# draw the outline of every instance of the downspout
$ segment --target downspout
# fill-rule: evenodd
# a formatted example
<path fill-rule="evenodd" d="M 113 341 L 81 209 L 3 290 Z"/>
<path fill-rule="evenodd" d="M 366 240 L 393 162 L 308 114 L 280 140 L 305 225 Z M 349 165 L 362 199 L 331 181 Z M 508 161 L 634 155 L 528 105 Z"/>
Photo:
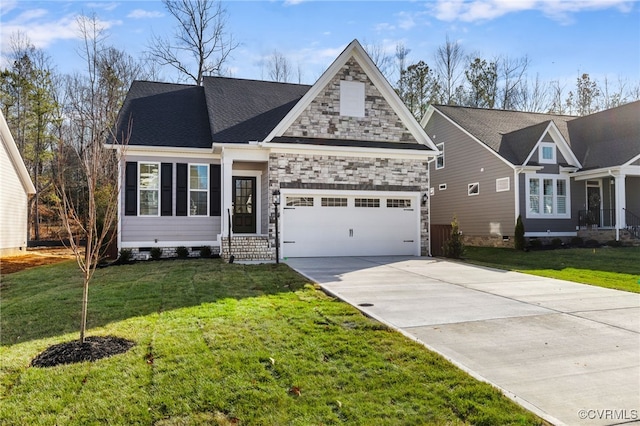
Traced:
<path fill-rule="evenodd" d="M 430 169 L 431 165 L 437 157 L 435 157 L 431 160 L 427 161 L 427 177 L 428 187 L 426 188 L 427 194 L 427 225 L 428 229 L 427 230 L 429 238 L 428 239 L 428 250 L 427 252 L 429 257 L 432 257 L 432 245 L 431 222 L 431 195 L 430 191 L 431 185 Z M 418 203 L 421 204 L 421 201 L 419 197 Z"/>

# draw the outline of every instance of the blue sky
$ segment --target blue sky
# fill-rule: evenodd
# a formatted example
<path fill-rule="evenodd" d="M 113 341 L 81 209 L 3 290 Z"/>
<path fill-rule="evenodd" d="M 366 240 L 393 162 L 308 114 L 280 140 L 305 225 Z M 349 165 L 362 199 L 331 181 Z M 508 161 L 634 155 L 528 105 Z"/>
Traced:
<path fill-rule="evenodd" d="M 499 55 L 517 58 L 527 55 L 530 60 L 529 79 L 538 74 L 542 81 L 560 80 L 572 88 L 579 73 L 589 73 L 593 79 L 617 81 L 621 78 L 637 84 L 640 79 L 640 3 L 618 0 L 469 0 L 397 1 L 322 1 L 290 0 L 286 1 L 232 1 L 223 3 L 228 13 L 228 28 L 240 45 L 227 65 L 234 77 L 258 79 L 266 78 L 265 59 L 276 50 L 286 56 L 294 67 L 301 70 L 302 82 L 312 84 L 352 39 L 357 38 L 364 44 L 376 44 L 392 54 L 400 41 L 410 50 L 409 63 L 421 60 L 433 65 L 435 51 L 448 37 L 459 42 L 466 53 L 489 59 Z M 60 72 L 83 71 L 77 52 L 79 43 L 74 16 L 95 12 L 110 35 L 110 43 L 134 56 L 140 56 L 145 50 L 152 33 L 163 35 L 171 33 L 173 23 L 159 0 L 135 1 L 27 1 L 3 0 L 0 9 L 0 42 L 3 68 L 11 34 L 16 31 L 24 32 L 36 46 L 45 49 Z M 176 75 L 168 68 L 161 75 L 167 81 L 175 81 Z"/>

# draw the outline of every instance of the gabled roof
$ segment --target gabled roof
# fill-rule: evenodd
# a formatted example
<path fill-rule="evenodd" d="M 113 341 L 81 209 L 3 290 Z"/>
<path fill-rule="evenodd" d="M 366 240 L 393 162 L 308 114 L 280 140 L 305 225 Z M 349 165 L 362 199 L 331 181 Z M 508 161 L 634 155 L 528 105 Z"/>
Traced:
<path fill-rule="evenodd" d="M 263 81 L 218 77 L 204 77 L 204 87 L 206 99 L 209 109 L 209 121 L 211 125 L 211 133 L 214 142 L 237 142 L 262 141 L 267 135 L 284 117 L 312 86 L 306 85 Z"/>
<path fill-rule="evenodd" d="M 313 101 L 348 61 L 352 58 L 357 62 L 380 93 L 418 143 L 429 147 L 432 151 L 437 151 L 437 148 L 420 125 L 414 118 L 392 87 L 373 62 L 362 46 L 357 40 L 353 40 L 327 69 L 317 81 L 306 93 L 298 103 L 293 107 L 273 130 L 264 139 L 268 142 L 283 136 L 285 132 Z"/>
<path fill-rule="evenodd" d="M 13 165 L 26 193 L 29 194 L 35 194 L 36 190 L 30 177 L 20 153 L 3 114 L 0 109 L 0 140 L 4 146 L 10 160 Z"/>
<path fill-rule="evenodd" d="M 572 148 L 585 169 L 603 168 L 624 165 L 640 155 L 640 100 L 573 120 L 569 124 L 569 132 L 572 142 Z"/>
<path fill-rule="evenodd" d="M 204 91 L 203 87 L 188 85 L 143 81 L 134 81 L 127 95 L 118 117 L 118 122 L 116 126 L 118 142 L 122 143 L 128 137 L 127 145 L 139 145 L 169 147 L 211 148 L 211 134 Z M 131 126 L 131 135 L 128 135 L 129 122 Z"/>
<path fill-rule="evenodd" d="M 522 165 L 553 120 L 555 125 L 565 141 L 569 142 L 569 135 L 567 123 L 576 117 L 572 116 L 477 108 L 442 105 L 432 105 L 436 110 L 447 117 L 463 129 L 514 165 Z"/>

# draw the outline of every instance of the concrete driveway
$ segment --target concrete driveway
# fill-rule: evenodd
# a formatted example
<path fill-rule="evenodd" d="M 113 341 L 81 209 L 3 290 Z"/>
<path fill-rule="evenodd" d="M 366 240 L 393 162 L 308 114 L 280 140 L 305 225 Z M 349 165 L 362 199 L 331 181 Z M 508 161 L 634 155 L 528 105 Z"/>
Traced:
<path fill-rule="evenodd" d="M 640 295 L 552 279 L 467 265 L 458 262 L 412 257 L 354 257 L 350 258 L 289 258 L 286 263 L 336 296 L 384 323 L 421 342 L 475 377 L 493 384 L 514 400 L 554 424 L 587 425 L 640 424 Z"/>

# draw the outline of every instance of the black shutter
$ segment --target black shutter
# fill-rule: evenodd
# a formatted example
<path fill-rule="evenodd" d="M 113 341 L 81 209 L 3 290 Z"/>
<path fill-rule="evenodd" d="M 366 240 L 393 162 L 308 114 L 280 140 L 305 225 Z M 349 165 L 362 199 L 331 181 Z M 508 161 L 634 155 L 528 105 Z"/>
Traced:
<path fill-rule="evenodd" d="M 138 171 L 137 162 L 126 162 L 125 173 L 125 197 L 124 201 L 125 205 L 125 215 L 137 215 L 137 186 L 138 178 L 137 173 Z"/>
<path fill-rule="evenodd" d="M 177 163 L 176 166 L 176 216 L 187 216 L 187 211 L 188 205 L 187 201 L 188 183 L 188 165 L 185 163 Z"/>
<path fill-rule="evenodd" d="M 221 166 L 212 164 L 210 167 L 210 216 L 221 216 Z"/>
<path fill-rule="evenodd" d="M 172 178 L 173 164 L 171 163 L 162 163 L 161 166 L 160 176 L 161 180 L 161 216 L 172 216 L 173 212 L 172 205 L 172 188 L 173 176 Z"/>

